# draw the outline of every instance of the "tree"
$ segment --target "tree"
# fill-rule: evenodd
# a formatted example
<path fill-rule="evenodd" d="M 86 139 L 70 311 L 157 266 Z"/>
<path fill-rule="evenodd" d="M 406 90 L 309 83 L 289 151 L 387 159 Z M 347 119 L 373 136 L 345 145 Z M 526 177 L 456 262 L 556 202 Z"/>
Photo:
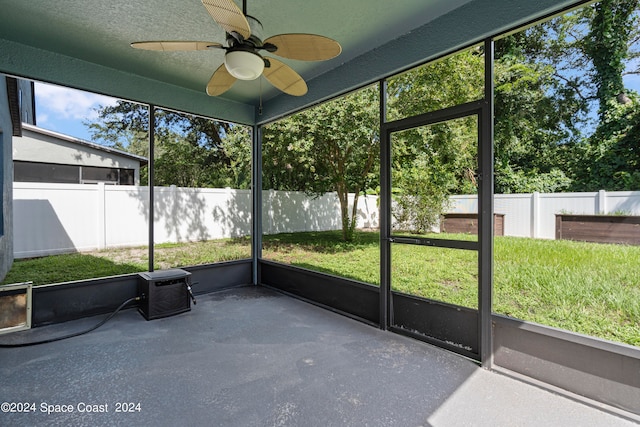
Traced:
<path fill-rule="evenodd" d="M 571 182 L 566 170 L 565 156 L 570 154 L 572 141 L 579 139 L 579 133 L 576 127 L 585 106 L 572 90 L 564 91 L 559 87 L 563 84 L 554 76 L 554 67 L 529 61 L 519 55 L 506 55 L 501 57 L 495 66 L 495 119 L 494 131 L 495 191 L 500 193 L 543 192 L 551 192 L 560 191 L 567 188 Z"/>
<path fill-rule="evenodd" d="M 589 109 L 593 99 L 591 88 L 580 69 L 585 67 L 585 59 L 579 46 L 580 34 L 579 28 L 584 24 L 578 14 L 568 14 L 507 37 L 496 42 L 495 79 L 495 191 L 503 193 L 542 192 L 554 192 L 566 190 L 571 186 L 573 179 L 570 166 L 577 146 L 584 138 L 583 131 L 590 121 Z"/>
<path fill-rule="evenodd" d="M 550 191 L 593 191 L 604 188 L 611 190 L 626 189 L 633 180 L 632 159 L 622 160 L 621 153 L 634 157 L 630 149 L 620 150 L 621 144 L 630 148 L 631 140 L 626 136 L 632 129 L 634 109 L 619 107 L 620 102 L 627 103 L 636 98 L 623 86 L 623 74 L 640 72 L 629 67 L 629 61 L 638 57 L 638 0 L 605 0 L 556 18 L 501 40 L 497 43 L 496 78 L 496 191 L 511 192 Z M 516 80 L 519 84 L 511 86 L 509 74 L 522 74 Z"/>
<path fill-rule="evenodd" d="M 430 231 L 439 222 L 440 216 L 449 206 L 449 195 L 454 194 L 473 194 L 477 192 L 476 178 L 477 168 L 478 125 L 476 116 L 470 116 L 394 133 L 391 140 L 392 158 L 392 180 L 394 204 L 392 210 L 397 228 L 414 231 L 420 234 Z"/>
<path fill-rule="evenodd" d="M 388 115 L 390 119 L 398 119 L 424 113 L 438 110 L 476 100 L 482 99 L 484 94 L 484 53 L 481 47 L 475 47 L 438 61 L 424 65 L 389 79 L 387 91 L 388 95 Z"/>
<path fill-rule="evenodd" d="M 639 35 L 638 24 L 638 0 L 604 0 L 587 9 L 590 22 L 590 31 L 583 41 L 583 51 L 593 64 L 592 78 L 597 89 L 598 109 L 599 122 L 594 132 L 580 148 L 579 162 L 574 166 L 575 174 L 578 178 L 574 188 L 583 191 L 592 191 L 603 189 L 611 191 L 628 190 L 637 190 L 640 186 L 640 155 L 637 150 L 640 143 L 640 96 L 624 87 L 623 77 L 625 73 L 638 73 L 639 69 L 626 71 L 629 59 L 638 58 L 637 43 Z"/>
<path fill-rule="evenodd" d="M 392 191 L 394 202 L 392 209 L 396 227 L 421 233 L 427 232 L 438 223 L 441 213 L 448 208 L 449 194 L 467 194 L 477 192 L 475 177 L 477 170 L 478 123 L 475 115 L 394 133 L 391 140 L 392 162 Z M 388 96 L 388 119 L 400 119 L 477 100 L 483 98 L 484 58 L 482 48 L 476 47 L 435 62 L 419 67 L 390 79 L 387 90 Z"/>
<path fill-rule="evenodd" d="M 638 22 L 637 11 L 640 0 L 602 0 L 594 5 L 591 11 L 590 31 L 583 41 L 583 49 L 586 56 L 591 60 L 594 70 L 592 78 L 597 89 L 597 97 L 599 101 L 599 115 L 601 120 L 605 119 L 610 100 L 614 99 L 625 90 L 622 77 L 626 67 L 625 60 L 631 56 L 629 43 L 635 30 L 637 36 L 637 26 Z"/>
<path fill-rule="evenodd" d="M 249 188 L 251 180 L 250 173 L 251 146 L 248 128 L 238 125 L 166 110 L 156 109 L 155 156 L 155 184 L 161 186 L 170 185 L 204 187 L 222 187 Z M 86 123 L 92 133 L 93 138 L 109 146 L 145 156 L 149 155 L 148 138 L 149 114 L 146 106 L 121 100 L 116 105 L 98 108 L 98 119 L 94 122 Z"/>
<path fill-rule="evenodd" d="M 115 106 L 101 106 L 95 110 L 98 115 L 94 122 L 86 121 L 84 124 L 90 132 L 93 140 L 100 142 L 104 145 L 123 150 L 139 155 L 148 156 L 149 152 L 148 139 L 149 117 L 149 110 L 145 105 L 119 100 Z"/>
<path fill-rule="evenodd" d="M 615 99 L 609 100 L 604 116 L 595 132 L 590 138 L 590 143 L 582 146 L 583 153 L 579 158 L 584 159 L 580 167 L 576 167 L 576 173 L 579 178 L 579 184 L 575 187 L 580 191 L 593 191 L 603 189 L 609 191 L 634 191 L 640 189 L 640 96 L 636 93 L 629 93 L 629 103 L 620 103 Z"/>
<path fill-rule="evenodd" d="M 562 67 L 568 67 L 566 51 L 568 32 L 575 25 L 574 20 L 564 19 L 551 22 L 502 39 L 496 43 L 495 80 L 495 192 L 557 191 L 567 188 L 571 181 L 566 171 L 571 142 L 580 139 L 579 127 L 586 119 L 587 101 L 579 91 L 579 81 Z M 480 46 L 456 54 L 443 60 L 424 66 L 393 79 L 390 85 L 392 117 L 400 118 L 481 99 L 484 95 L 484 50 Z M 455 193 L 476 192 L 474 180 L 477 167 L 477 140 L 474 135 L 478 127 L 459 120 L 437 128 L 440 136 L 430 143 L 432 149 L 437 141 L 438 161 L 432 161 L 426 166 L 442 168 L 445 164 L 453 173 L 447 174 L 453 181 L 444 187 Z M 421 144 L 418 139 L 410 144 Z M 457 139 L 445 136 L 457 135 Z"/>
<path fill-rule="evenodd" d="M 375 187 L 377 178 L 377 162 L 379 150 L 379 133 L 378 92 L 376 87 L 369 87 L 306 110 L 264 127 L 263 138 L 263 188 L 268 189 L 303 191 L 312 195 L 320 195 L 334 190 L 339 198 L 343 239 L 349 241 L 353 239 L 359 197 L 364 190 Z M 349 193 L 354 194 L 353 205 L 349 213 Z"/>
<path fill-rule="evenodd" d="M 450 206 L 449 196 L 452 190 L 450 186 L 455 180 L 451 172 L 441 165 L 434 165 L 434 159 L 425 153 L 421 153 L 409 164 L 395 170 L 393 174 L 394 188 L 393 194 L 394 202 L 392 213 L 395 222 L 394 226 L 401 230 L 409 230 L 421 234 L 431 231 L 439 222 L 440 214 Z"/>

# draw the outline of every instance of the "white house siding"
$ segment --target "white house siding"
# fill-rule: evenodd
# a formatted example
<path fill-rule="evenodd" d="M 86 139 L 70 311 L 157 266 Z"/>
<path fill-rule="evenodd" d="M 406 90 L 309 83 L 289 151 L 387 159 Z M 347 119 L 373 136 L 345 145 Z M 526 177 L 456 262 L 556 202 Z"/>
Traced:
<path fill-rule="evenodd" d="M 64 135 L 23 124 L 23 137 L 14 137 L 13 152 L 13 161 L 23 161 L 45 163 L 113 168 L 131 169 L 135 172 L 134 183 L 139 184 L 140 180 L 140 159 L 119 154 L 114 150 L 107 151 L 102 149 L 92 147 L 90 143 Z"/>

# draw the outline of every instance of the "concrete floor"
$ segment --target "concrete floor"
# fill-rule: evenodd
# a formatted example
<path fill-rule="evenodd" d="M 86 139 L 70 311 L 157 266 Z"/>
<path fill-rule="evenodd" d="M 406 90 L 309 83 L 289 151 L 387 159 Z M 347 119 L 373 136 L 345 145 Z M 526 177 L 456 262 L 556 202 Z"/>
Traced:
<path fill-rule="evenodd" d="M 243 287 L 201 296 L 191 312 L 147 322 L 136 310 L 124 310 L 98 330 L 69 340 L 18 349 L 0 349 L 0 402 L 15 402 L 14 409 L 26 406 L 35 413 L 0 413 L 0 426 L 52 425 L 219 426 L 484 426 L 629 426 L 632 422 L 497 373 L 484 370 L 468 360 L 429 345 L 381 330 L 261 287 Z M 97 323 L 102 317 L 65 323 L 0 337 L 2 342 L 20 339 L 36 340 L 80 330 Z M 108 412 L 88 413 L 87 408 Z M 125 408 L 134 412 L 116 412 Z"/>

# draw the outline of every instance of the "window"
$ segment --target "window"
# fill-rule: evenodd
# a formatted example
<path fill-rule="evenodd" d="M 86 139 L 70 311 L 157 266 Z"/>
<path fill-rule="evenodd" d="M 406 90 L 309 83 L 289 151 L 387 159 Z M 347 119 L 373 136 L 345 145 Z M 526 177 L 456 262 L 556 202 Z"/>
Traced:
<path fill-rule="evenodd" d="M 80 167 L 78 166 L 17 161 L 14 161 L 14 181 L 19 182 L 40 182 L 63 183 L 80 183 Z"/>
<path fill-rule="evenodd" d="M 135 183 L 135 171 L 132 169 L 119 169 L 120 176 L 119 177 L 119 184 L 122 185 L 134 185 Z"/>
<path fill-rule="evenodd" d="M 119 170 L 116 168 L 108 168 L 96 167 L 82 166 L 82 183 L 88 183 L 103 182 L 111 184 L 115 184 L 119 183 Z"/>
<path fill-rule="evenodd" d="M 19 182 L 36 182 L 59 183 L 79 183 L 94 184 L 100 182 L 117 185 L 134 185 L 135 170 L 131 169 L 108 168 L 87 166 L 66 165 L 43 163 L 19 161 L 14 161 L 14 181 Z"/>

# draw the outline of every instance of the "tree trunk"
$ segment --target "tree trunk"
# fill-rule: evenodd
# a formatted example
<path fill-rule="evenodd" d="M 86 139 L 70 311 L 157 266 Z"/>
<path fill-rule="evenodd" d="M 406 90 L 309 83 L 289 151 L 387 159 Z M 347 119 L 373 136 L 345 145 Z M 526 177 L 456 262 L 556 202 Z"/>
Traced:
<path fill-rule="evenodd" d="M 354 234 L 357 223 L 357 211 L 359 195 L 359 189 L 357 189 L 354 193 L 354 198 L 351 215 L 350 227 L 350 231 L 351 239 L 353 239 Z"/>
<path fill-rule="evenodd" d="M 337 186 L 338 190 L 337 191 L 340 204 L 342 231 L 342 237 L 344 241 L 352 241 L 357 222 L 357 208 L 360 189 L 354 189 L 354 202 L 351 211 L 351 216 L 349 213 L 348 199 L 349 195 L 348 189 L 342 183 Z"/>
<path fill-rule="evenodd" d="M 349 227 L 350 223 L 349 219 L 348 200 L 348 194 L 346 186 L 342 183 L 337 184 L 337 194 L 339 199 L 340 205 L 341 220 L 342 230 L 342 237 L 344 241 L 348 241 L 352 240 L 352 233 L 349 233 Z"/>

